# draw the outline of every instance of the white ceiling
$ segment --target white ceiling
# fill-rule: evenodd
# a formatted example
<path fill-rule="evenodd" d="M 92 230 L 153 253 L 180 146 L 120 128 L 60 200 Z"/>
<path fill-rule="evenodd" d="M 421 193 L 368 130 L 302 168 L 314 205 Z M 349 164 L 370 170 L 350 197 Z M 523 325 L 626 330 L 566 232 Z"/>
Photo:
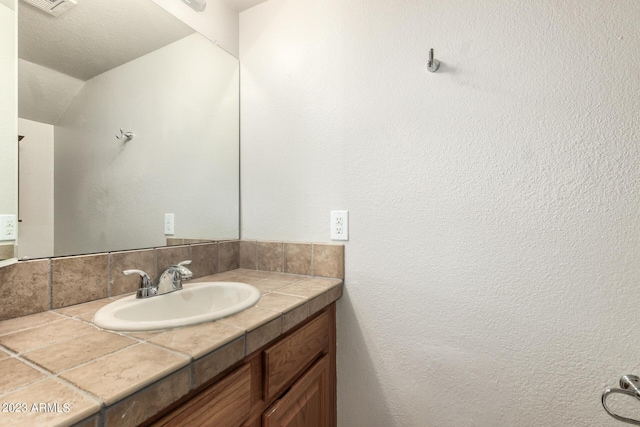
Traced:
<path fill-rule="evenodd" d="M 19 2 L 19 58 L 52 69 L 82 80 L 86 80 L 182 38 L 194 32 L 191 28 L 168 13 L 151 1 L 129 0 L 78 0 L 78 4 L 58 17 L 52 16 L 23 2 Z"/>
<path fill-rule="evenodd" d="M 194 30 L 149 0 L 79 0 L 76 6 L 56 18 L 23 2 L 18 2 L 19 108 L 19 117 L 45 123 L 55 124 L 84 82 L 100 74 L 160 48 L 193 33 Z"/>
<path fill-rule="evenodd" d="M 18 59 L 18 91 L 19 95 L 18 106 L 18 117 L 37 121 L 42 123 L 55 124 L 85 82 L 48 68 L 26 61 Z"/>
<path fill-rule="evenodd" d="M 194 30 L 150 0 L 77 0 L 77 5 L 58 17 L 50 15 L 22 1 L 18 2 L 19 110 L 19 117 L 45 123 L 55 124 L 85 81 L 191 34 Z M 268 0 L 223 0 L 239 13 Z"/>

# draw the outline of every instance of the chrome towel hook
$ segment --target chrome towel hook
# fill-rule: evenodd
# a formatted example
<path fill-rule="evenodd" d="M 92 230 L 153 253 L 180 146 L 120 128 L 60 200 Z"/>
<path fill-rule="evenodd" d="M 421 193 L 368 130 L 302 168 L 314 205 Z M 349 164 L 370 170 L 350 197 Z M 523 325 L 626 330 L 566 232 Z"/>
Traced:
<path fill-rule="evenodd" d="M 434 59 L 434 50 L 432 47 L 429 52 L 428 69 L 428 71 L 432 72 L 432 73 L 437 71 L 440 65 L 440 63 L 438 60 Z"/>
<path fill-rule="evenodd" d="M 120 135 L 117 135 L 116 133 L 116 139 L 121 140 L 125 139 L 125 142 L 129 141 L 134 138 L 132 137 L 134 136 L 133 132 L 127 131 L 129 132 L 124 132 L 122 128 L 120 128 Z"/>
<path fill-rule="evenodd" d="M 637 420 L 621 416 L 616 414 L 610 410 L 606 403 L 607 397 L 612 394 L 625 394 L 636 398 L 640 401 L 640 377 L 633 375 L 625 375 L 619 380 L 620 387 L 619 389 L 613 388 L 608 388 L 603 392 L 601 400 L 603 406 L 606 412 L 612 417 L 617 420 L 631 424 L 640 426 L 640 420 Z"/>

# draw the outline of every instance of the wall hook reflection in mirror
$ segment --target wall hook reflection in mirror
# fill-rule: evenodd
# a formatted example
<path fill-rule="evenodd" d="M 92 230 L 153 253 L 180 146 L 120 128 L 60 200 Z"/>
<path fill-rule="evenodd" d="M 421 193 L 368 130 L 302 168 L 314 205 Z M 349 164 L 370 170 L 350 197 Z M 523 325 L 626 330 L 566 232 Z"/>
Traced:
<path fill-rule="evenodd" d="M 134 136 L 133 132 L 124 132 L 122 128 L 120 128 L 120 135 L 116 134 L 116 139 L 121 140 L 125 140 L 123 141 L 127 142 L 134 138 L 132 137 Z"/>
<path fill-rule="evenodd" d="M 438 60 L 434 59 L 434 50 L 432 47 L 429 52 L 428 69 L 428 71 L 432 72 L 436 72 L 440 66 L 440 62 Z"/>

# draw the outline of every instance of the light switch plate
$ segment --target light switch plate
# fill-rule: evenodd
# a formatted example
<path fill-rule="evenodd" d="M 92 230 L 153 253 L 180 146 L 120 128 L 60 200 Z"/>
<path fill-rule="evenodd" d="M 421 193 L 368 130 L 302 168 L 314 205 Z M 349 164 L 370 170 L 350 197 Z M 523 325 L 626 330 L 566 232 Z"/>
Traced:
<path fill-rule="evenodd" d="M 331 211 L 331 240 L 336 240 L 345 241 L 349 240 L 348 214 L 348 210 L 338 210 L 334 211 Z"/>
<path fill-rule="evenodd" d="M 0 215 L 0 241 L 16 240 L 17 236 L 17 222 L 16 215 Z"/>
<path fill-rule="evenodd" d="M 174 214 L 172 213 L 167 213 L 165 214 L 164 223 L 164 234 L 167 235 L 174 235 Z"/>

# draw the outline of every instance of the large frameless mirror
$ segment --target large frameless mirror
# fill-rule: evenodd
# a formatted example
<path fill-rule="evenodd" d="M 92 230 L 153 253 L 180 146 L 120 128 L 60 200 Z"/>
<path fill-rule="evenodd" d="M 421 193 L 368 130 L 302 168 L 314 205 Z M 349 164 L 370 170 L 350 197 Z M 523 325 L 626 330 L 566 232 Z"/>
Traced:
<path fill-rule="evenodd" d="M 19 144 L 19 221 L 18 258 L 33 258 L 165 246 L 167 238 L 222 240 L 239 238 L 239 61 L 149 0 L 83 0 L 56 17 L 20 0 L 18 8 L 18 132 L 23 138 Z"/>
<path fill-rule="evenodd" d="M 0 82 L 0 144 L 0 266 L 8 263 L 15 257 L 15 246 L 17 230 L 18 197 L 17 192 L 18 139 L 16 124 L 16 71 L 17 67 L 16 50 L 16 0 L 0 0 Z"/>

